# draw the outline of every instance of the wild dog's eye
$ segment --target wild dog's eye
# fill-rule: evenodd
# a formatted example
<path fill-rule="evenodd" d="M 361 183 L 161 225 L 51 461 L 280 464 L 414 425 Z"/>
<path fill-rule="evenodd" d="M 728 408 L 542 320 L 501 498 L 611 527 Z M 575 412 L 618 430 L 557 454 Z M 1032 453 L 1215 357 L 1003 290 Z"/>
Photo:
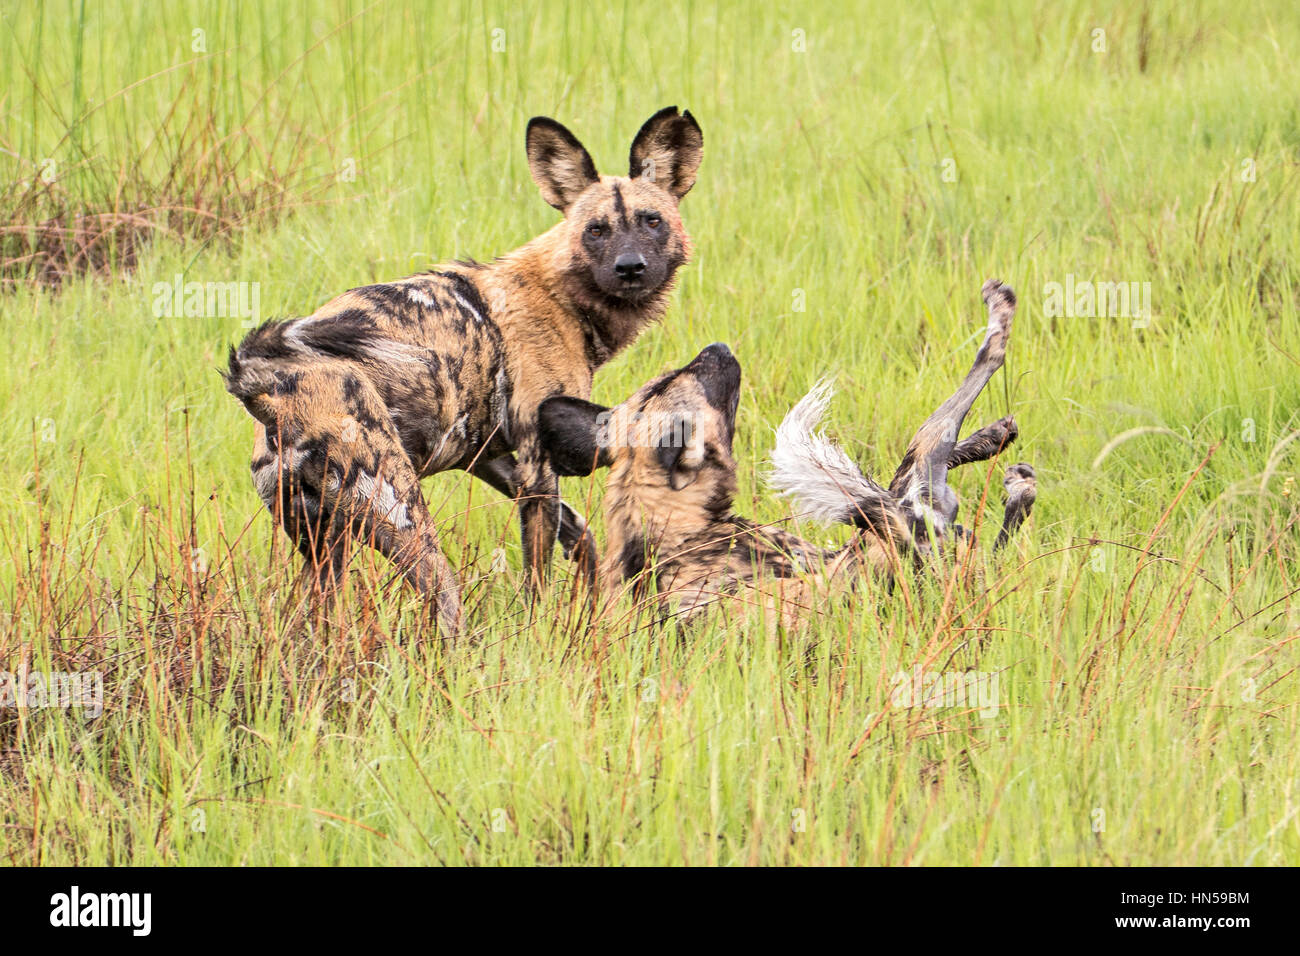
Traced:
<path fill-rule="evenodd" d="M 658 229 L 662 221 L 660 217 L 652 214 L 645 219 L 645 223 L 647 227 L 653 230 Z"/>
<path fill-rule="evenodd" d="M 599 238 L 603 235 L 604 231 L 603 227 L 599 224 L 593 223 L 587 227 L 587 234 L 592 238 Z"/>

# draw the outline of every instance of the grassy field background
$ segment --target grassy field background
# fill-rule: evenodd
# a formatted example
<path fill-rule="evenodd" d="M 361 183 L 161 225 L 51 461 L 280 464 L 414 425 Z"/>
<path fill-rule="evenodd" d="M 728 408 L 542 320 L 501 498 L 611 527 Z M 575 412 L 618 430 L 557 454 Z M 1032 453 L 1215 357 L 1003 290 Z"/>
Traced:
<path fill-rule="evenodd" d="M 1293 3 L 957 3 L 865 5 L 402 3 L 374 3 L 0 4 L 0 151 L 8 259 L 22 258 L 50 217 L 164 208 L 149 242 L 107 249 L 108 265 L 49 285 L 9 267 L 0 303 L 5 343 L 0 379 L 0 670 L 101 672 L 105 709 L 0 708 L 0 858 L 14 864 L 1293 864 L 1300 862 L 1299 539 L 1300 281 L 1300 12 Z M 756 615 L 681 634 L 637 629 L 630 600 L 578 629 L 565 568 L 533 621 L 522 603 L 513 507 L 457 473 L 424 483 L 466 586 L 476 640 L 452 651 L 420 638 L 419 604 L 377 563 L 359 557 L 339 620 L 310 635 L 284 627 L 294 563 L 261 510 L 246 469 L 253 425 L 217 376 L 241 315 L 158 316 L 156 282 L 256 282 L 262 317 L 308 312 L 342 290 L 466 255 L 483 259 L 517 246 L 556 221 L 527 176 L 522 133 L 530 115 L 551 115 L 572 128 L 605 172 L 622 172 L 632 134 L 653 111 L 673 102 L 697 115 L 705 136 L 705 164 L 682 212 L 698 246 L 667 319 L 597 377 L 594 398 L 611 403 L 715 339 L 730 343 L 746 370 L 737 435 L 741 513 L 776 521 L 788 513 L 760 484 L 772 426 L 821 373 L 838 376 L 832 430 L 874 474 L 889 474 L 912 431 L 966 371 L 982 324 L 978 287 L 996 274 L 1022 294 L 1008 362 L 975 407 L 971 425 L 1014 411 L 1023 435 L 1012 456 L 1038 468 L 1040 502 L 1014 553 L 973 586 L 922 580 L 824 612 L 806 631 L 769 639 Z M 1151 283 L 1151 319 L 1051 315 L 1046 289 L 1075 280 Z M 997 674 L 997 708 L 891 706 L 896 673 Z M 986 487 L 996 516 L 1000 470 L 969 469 L 956 478 L 968 524 Z M 566 480 L 565 495 L 598 516 L 600 481 Z"/>

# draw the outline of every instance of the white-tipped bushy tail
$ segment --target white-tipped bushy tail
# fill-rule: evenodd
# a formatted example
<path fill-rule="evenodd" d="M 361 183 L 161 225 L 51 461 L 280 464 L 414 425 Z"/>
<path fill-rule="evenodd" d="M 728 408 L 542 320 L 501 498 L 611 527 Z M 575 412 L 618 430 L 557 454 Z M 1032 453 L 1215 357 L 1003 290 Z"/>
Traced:
<path fill-rule="evenodd" d="M 883 530 L 892 525 L 893 502 L 887 491 L 864 475 L 856 463 L 818 428 L 834 393 L 830 380 L 821 379 L 785 417 L 776 431 L 776 444 L 770 457 L 771 465 L 767 478 L 769 484 L 782 496 L 792 498 L 800 515 L 825 523 L 844 523 Z"/>

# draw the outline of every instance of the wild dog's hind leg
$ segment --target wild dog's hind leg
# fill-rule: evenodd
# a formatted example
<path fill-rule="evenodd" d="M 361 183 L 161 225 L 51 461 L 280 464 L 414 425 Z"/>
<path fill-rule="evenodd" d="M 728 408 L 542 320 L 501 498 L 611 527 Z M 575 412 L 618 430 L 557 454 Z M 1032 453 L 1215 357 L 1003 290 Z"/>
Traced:
<path fill-rule="evenodd" d="M 991 377 L 1003 364 L 1016 304 L 1014 292 L 998 280 L 990 279 L 983 286 L 982 293 L 989 315 L 987 331 L 973 366 L 960 386 L 924 423 L 913 438 L 890 486 L 890 492 L 902 501 L 918 543 L 927 539 L 925 528 L 928 519 L 940 534 L 954 521 L 958 508 L 958 498 L 945 481 L 950 461 L 958 445 L 957 436 L 972 405 Z"/>
<path fill-rule="evenodd" d="M 291 468 L 282 468 L 278 449 L 281 443 L 279 435 L 270 433 L 259 421 L 256 427 L 251 469 L 256 489 L 268 510 L 283 528 L 307 563 L 301 578 L 313 599 L 332 598 L 341 584 L 346 551 L 346 539 L 335 527 L 331 516 L 323 508 L 318 487 L 305 485 L 302 477 Z"/>
<path fill-rule="evenodd" d="M 335 586 L 340 578 L 346 536 L 372 546 L 394 562 L 416 589 L 433 601 L 440 626 L 453 636 L 460 630 L 462 610 L 457 580 L 440 548 L 433 520 L 421 494 L 417 477 L 377 391 L 348 364 L 320 364 L 284 377 L 267 398 L 276 422 L 265 430 L 266 455 L 254 472 L 264 499 L 279 496 L 281 520 L 301 551 L 316 563 L 318 583 Z"/>

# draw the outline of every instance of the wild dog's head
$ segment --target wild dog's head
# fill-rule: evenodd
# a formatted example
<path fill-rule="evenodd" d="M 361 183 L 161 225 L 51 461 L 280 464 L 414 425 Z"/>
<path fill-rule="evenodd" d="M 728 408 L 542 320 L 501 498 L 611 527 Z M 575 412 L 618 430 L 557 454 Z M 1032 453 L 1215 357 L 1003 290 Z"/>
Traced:
<path fill-rule="evenodd" d="M 702 156 L 703 136 L 690 111 L 679 113 L 676 107 L 668 107 L 655 114 L 644 124 L 632 143 L 627 176 L 599 176 L 588 152 L 566 127 L 546 117 L 532 118 L 527 129 L 527 154 L 531 172 L 545 200 L 565 215 L 562 269 L 567 277 L 566 290 L 582 308 L 613 309 L 644 305 L 669 289 L 677 269 L 688 260 L 692 245 L 679 216 L 678 203 L 693 186 Z"/>
<path fill-rule="evenodd" d="M 539 434 L 558 475 L 588 475 L 597 468 L 610 468 L 605 499 L 609 554 L 623 566 L 608 570 L 626 576 L 638 572 L 647 551 L 669 548 L 708 528 L 729 511 L 736 492 L 736 465 L 732 451 L 741 375 L 740 365 L 726 345 L 713 343 L 686 366 L 651 381 L 618 406 L 610 408 L 565 395 L 544 400 L 539 409 Z"/>

